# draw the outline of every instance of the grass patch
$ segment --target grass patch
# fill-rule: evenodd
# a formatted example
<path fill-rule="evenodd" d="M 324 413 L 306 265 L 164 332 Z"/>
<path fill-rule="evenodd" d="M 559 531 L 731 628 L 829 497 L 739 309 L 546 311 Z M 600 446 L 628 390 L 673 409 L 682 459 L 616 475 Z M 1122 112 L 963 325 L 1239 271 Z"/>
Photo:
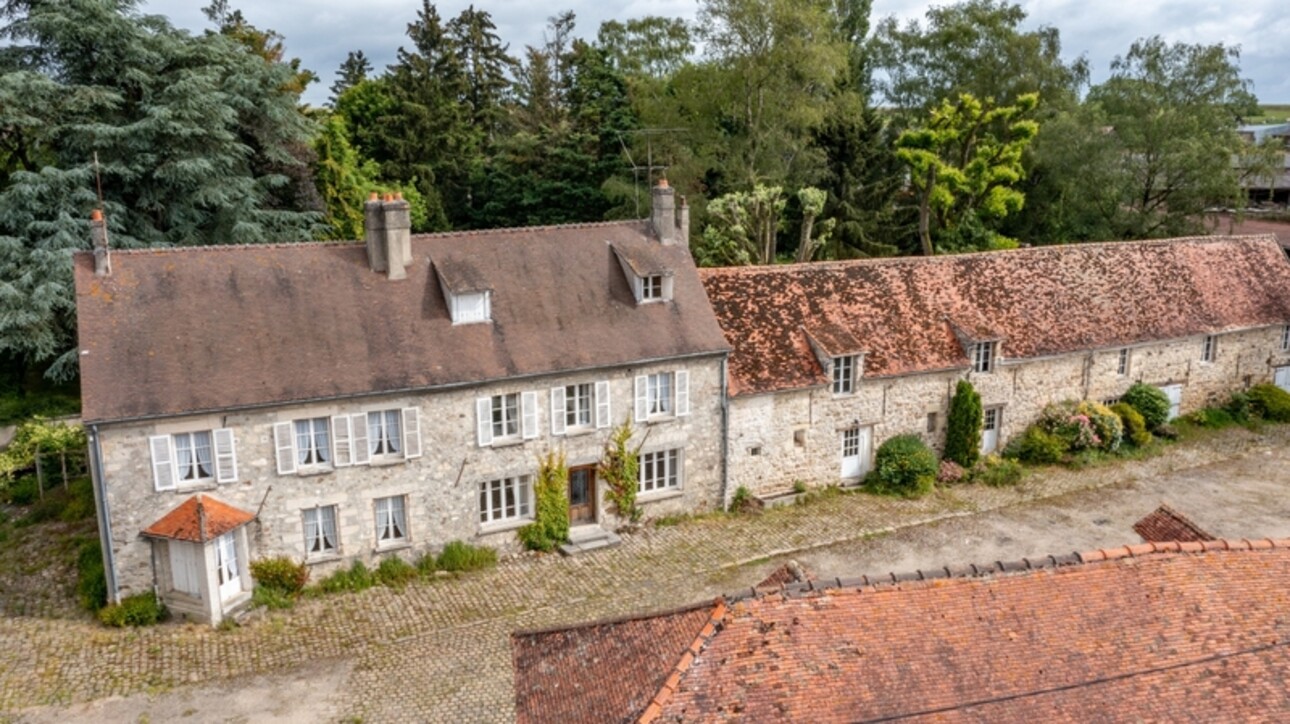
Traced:
<path fill-rule="evenodd" d="M 446 545 L 436 561 L 437 569 L 452 572 L 462 572 L 486 569 L 495 566 L 497 561 L 496 551 L 490 548 L 471 545 L 462 541 L 452 541 Z"/>
<path fill-rule="evenodd" d="M 153 592 L 149 591 L 124 598 L 119 604 L 113 604 L 103 607 L 98 613 L 98 618 L 104 625 L 116 627 L 133 627 L 150 626 L 165 620 L 168 614 L 166 609 L 156 598 Z"/>

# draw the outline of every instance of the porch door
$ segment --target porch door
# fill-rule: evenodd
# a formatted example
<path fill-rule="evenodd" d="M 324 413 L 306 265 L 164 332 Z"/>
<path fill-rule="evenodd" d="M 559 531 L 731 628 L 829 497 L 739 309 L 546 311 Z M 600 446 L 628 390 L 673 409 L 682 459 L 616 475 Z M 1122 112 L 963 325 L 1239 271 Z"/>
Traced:
<path fill-rule="evenodd" d="M 1290 392 L 1290 366 L 1275 367 L 1274 374 L 1274 384 L 1285 391 Z"/>
<path fill-rule="evenodd" d="M 995 451 L 998 445 L 999 429 L 1001 425 L 1001 408 L 988 408 L 983 411 L 983 423 L 980 450 L 981 454 L 989 454 Z"/>
<path fill-rule="evenodd" d="M 237 557 L 235 533 L 231 532 L 218 537 L 215 542 L 218 588 L 221 601 L 227 600 L 242 592 L 240 573 Z"/>
<path fill-rule="evenodd" d="M 574 525 L 596 523 L 595 503 L 596 499 L 595 483 L 596 475 L 596 469 L 594 465 L 570 468 L 569 473 L 569 505 L 570 523 Z"/>
<path fill-rule="evenodd" d="M 1179 416 L 1182 396 L 1182 385 L 1175 384 L 1163 386 L 1160 389 L 1164 392 L 1170 403 L 1170 408 L 1167 420 L 1173 420 Z"/>
<path fill-rule="evenodd" d="M 871 447 L 871 427 L 857 427 L 842 431 L 841 456 L 841 477 L 848 480 L 861 478 L 870 469 L 869 456 L 869 451 Z"/>

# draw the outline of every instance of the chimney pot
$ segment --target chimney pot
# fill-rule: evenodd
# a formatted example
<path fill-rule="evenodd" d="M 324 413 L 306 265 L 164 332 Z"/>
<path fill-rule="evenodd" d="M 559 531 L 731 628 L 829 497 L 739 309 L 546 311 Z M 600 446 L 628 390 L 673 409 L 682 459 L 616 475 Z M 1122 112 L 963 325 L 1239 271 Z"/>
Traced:
<path fill-rule="evenodd" d="M 375 190 L 369 193 L 368 201 L 375 201 L 379 200 L 379 195 Z"/>
<path fill-rule="evenodd" d="M 384 194 L 383 199 L 386 202 L 390 202 L 394 200 L 393 194 L 388 192 Z"/>

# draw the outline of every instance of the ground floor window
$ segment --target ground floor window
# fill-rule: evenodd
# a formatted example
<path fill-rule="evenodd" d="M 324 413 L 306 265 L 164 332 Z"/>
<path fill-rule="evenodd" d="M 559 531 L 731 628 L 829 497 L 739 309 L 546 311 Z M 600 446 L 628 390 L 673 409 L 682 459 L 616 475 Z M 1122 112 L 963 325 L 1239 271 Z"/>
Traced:
<path fill-rule="evenodd" d="M 407 539 L 407 533 L 404 495 L 376 499 L 375 503 L 376 521 L 376 534 L 378 546 L 391 545 L 401 543 Z"/>
<path fill-rule="evenodd" d="M 336 506 L 325 506 L 304 510 L 304 531 L 307 556 L 314 557 L 332 555 L 336 554 L 338 550 L 338 541 L 336 527 Z"/>
<path fill-rule="evenodd" d="M 526 475 L 481 482 L 479 488 L 479 514 L 481 523 L 489 523 L 528 518 L 531 514 L 530 499 L 531 477 Z"/>
<path fill-rule="evenodd" d="M 641 454 L 639 462 L 638 493 L 646 493 L 665 490 L 675 490 L 680 488 L 681 477 L 680 470 L 680 451 L 676 449 Z"/>
<path fill-rule="evenodd" d="M 168 543 L 172 585 L 174 591 L 195 597 L 200 597 L 200 576 L 204 567 L 202 563 L 202 549 L 200 545 L 176 540 L 172 540 Z"/>

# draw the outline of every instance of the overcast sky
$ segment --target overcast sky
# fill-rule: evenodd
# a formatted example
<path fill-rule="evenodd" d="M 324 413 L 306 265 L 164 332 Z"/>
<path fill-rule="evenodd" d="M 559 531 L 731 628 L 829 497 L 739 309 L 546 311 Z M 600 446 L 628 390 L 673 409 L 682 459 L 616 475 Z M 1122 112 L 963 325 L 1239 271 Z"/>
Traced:
<path fill-rule="evenodd" d="M 1158 34 L 1171 41 L 1241 46 L 1241 68 L 1262 103 L 1290 103 L 1290 3 L 1281 0 L 1022 0 L 1030 26 L 1049 25 L 1060 28 L 1064 52 L 1070 59 L 1085 54 L 1092 65 L 1094 83 L 1106 77 L 1112 58 L 1126 51 L 1135 38 Z M 414 19 L 421 0 L 230 0 L 255 26 L 274 29 L 285 36 L 289 55 L 300 59 L 321 78 L 305 93 L 305 100 L 320 105 L 326 98 L 337 67 L 349 51 L 362 49 L 378 69 L 391 62 L 399 45 L 406 44 L 406 25 Z M 578 35 L 594 37 L 601 21 L 655 15 L 694 19 L 698 0 L 632 0 L 613 2 L 586 0 L 478 0 L 472 4 L 489 12 L 515 56 L 527 44 L 539 45 L 547 18 L 564 8 L 576 11 Z M 197 31 L 209 26 L 200 10 L 209 0 L 145 0 L 142 11 L 168 16 L 175 25 Z M 903 18 L 921 17 L 931 3 L 912 0 L 875 0 L 874 20 L 893 14 Z M 471 3 L 467 0 L 443 0 L 436 3 L 441 16 L 447 20 Z"/>

